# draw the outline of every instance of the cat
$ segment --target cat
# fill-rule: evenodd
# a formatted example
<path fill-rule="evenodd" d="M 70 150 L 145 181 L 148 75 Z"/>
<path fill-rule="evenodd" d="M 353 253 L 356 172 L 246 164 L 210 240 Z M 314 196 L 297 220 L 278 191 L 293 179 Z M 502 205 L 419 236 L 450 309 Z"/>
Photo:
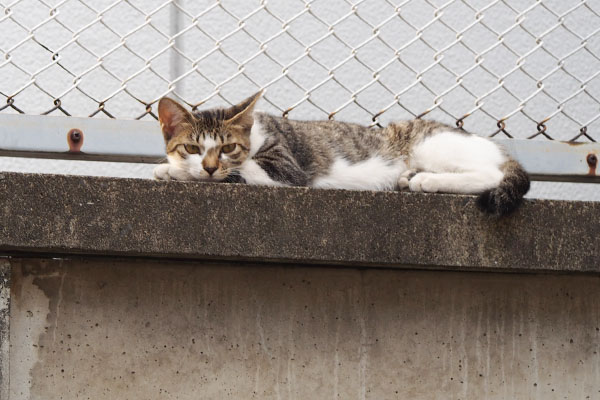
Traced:
<path fill-rule="evenodd" d="M 403 190 L 468 194 L 479 194 L 477 204 L 482 211 L 499 216 L 509 214 L 519 206 L 530 185 L 529 177 L 521 165 L 509 156 L 493 141 L 438 122 L 419 119 L 391 123 L 386 128 L 370 127 L 335 121 L 295 121 L 253 111 L 263 92 L 259 92 L 234 106 L 191 113 L 173 99 L 163 98 L 158 103 L 159 120 L 165 141 L 168 164 L 158 165 L 154 171 L 155 178 L 161 180 L 196 180 L 210 182 L 237 182 L 260 185 L 371 190 Z"/>

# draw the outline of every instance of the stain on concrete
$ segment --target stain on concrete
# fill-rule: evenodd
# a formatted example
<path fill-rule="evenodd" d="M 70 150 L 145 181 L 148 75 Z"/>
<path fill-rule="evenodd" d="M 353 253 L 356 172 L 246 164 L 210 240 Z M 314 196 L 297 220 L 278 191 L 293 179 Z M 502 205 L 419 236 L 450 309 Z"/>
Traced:
<path fill-rule="evenodd" d="M 12 286 L 18 286 L 11 311 L 11 364 L 11 400 L 32 399 L 85 398 L 102 399 L 131 398 L 197 399 L 202 398 L 252 398 L 467 399 L 529 399 L 598 398 L 600 391 L 600 276 L 507 275 L 474 273 L 316 268 L 308 267 L 177 263 L 173 262 L 120 262 L 96 260 L 53 261 L 23 260 Z M 18 378 L 19 373 L 31 378 L 29 382 Z"/>
<path fill-rule="evenodd" d="M 39 260 L 11 260 L 12 272 L 10 321 L 11 319 L 10 346 L 10 399 L 24 399 L 37 398 L 31 394 L 31 388 L 37 378 L 34 374 L 34 368 L 43 349 L 41 339 L 48 331 L 47 317 L 50 313 L 50 298 L 32 282 L 48 275 L 44 272 L 50 268 L 52 275 L 59 265 L 53 261 Z"/>
<path fill-rule="evenodd" d="M 9 351 L 10 313 L 10 290 L 11 280 L 10 282 L 11 267 L 9 261 L 4 259 L 0 259 L 0 399 L 8 399 L 9 385 Z"/>

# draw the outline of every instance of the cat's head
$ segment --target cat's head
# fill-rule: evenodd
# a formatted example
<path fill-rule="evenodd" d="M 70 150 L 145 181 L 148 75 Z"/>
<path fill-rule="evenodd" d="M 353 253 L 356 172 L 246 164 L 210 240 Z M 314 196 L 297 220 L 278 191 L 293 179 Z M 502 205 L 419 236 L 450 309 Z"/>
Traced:
<path fill-rule="evenodd" d="M 237 170 L 247 158 L 250 150 L 250 133 L 254 122 L 253 111 L 255 105 L 262 94 L 262 90 L 238 104 L 229 108 L 207 110 L 192 114 L 174 100 L 167 98 L 163 98 L 159 101 L 158 108 L 159 120 L 166 144 L 166 150 L 169 163 L 187 172 L 196 179 L 208 181 L 220 181 L 231 175 L 237 174 Z"/>

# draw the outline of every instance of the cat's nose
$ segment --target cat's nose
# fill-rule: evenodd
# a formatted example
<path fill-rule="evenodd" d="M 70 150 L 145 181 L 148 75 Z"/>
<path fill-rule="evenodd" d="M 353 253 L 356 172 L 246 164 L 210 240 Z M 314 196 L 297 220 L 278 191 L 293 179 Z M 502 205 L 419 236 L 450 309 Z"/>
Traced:
<path fill-rule="evenodd" d="M 212 174 L 219 168 L 215 167 L 211 167 L 205 166 L 203 167 L 205 171 L 207 171 L 210 176 L 212 176 Z"/>

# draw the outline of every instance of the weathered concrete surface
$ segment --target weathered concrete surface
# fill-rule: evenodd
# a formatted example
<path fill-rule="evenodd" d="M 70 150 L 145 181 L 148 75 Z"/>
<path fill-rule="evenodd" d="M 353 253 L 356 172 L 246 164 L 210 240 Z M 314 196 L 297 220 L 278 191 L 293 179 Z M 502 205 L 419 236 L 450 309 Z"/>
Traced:
<path fill-rule="evenodd" d="M 0 259 L 0 399 L 8 399 L 9 385 L 9 334 L 10 320 L 9 316 L 10 304 L 10 283 L 11 270 L 9 262 L 6 260 Z"/>
<path fill-rule="evenodd" d="M 499 220 L 488 217 L 476 209 L 474 196 L 432 195 L 418 193 L 368 192 L 298 188 L 273 188 L 241 185 L 189 183 L 105 178 L 15 174 L 3 173 L 0 182 L 0 252 L 21 252 L 74 253 L 216 259 L 236 259 L 368 266 L 372 265 L 420 267 L 530 271 L 600 271 L 600 202 L 529 201 L 512 216 Z"/>
<path fill-rule="evenodd" d="M 156 262 L 13 260 L 11 327 L 11 399 L 198 399 L 249 398 L 272 399 L 408 399 L 413 400 L 500 399 L 599 399 L 600 391 L 600 277 L 583 275 L 543 275 L 297 267 Z"/>

